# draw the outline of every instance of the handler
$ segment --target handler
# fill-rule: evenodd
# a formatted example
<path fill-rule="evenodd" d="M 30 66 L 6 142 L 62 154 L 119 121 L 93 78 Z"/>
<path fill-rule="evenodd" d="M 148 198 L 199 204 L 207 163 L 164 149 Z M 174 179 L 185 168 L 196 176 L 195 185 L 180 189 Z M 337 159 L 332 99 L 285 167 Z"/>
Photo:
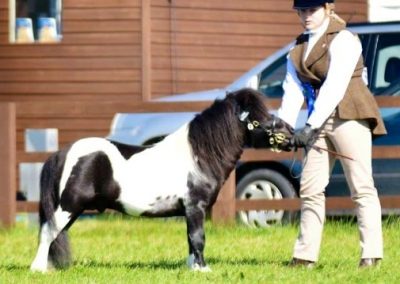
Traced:
<path fill-rule="evenodd" d="M 354 160 L 340 158 L 341 162 L 351 193 L 351 197 L 355 204 L 360 236 L 361 254 L 360 267 L 376 266 L 383 257 L 383 244 L 381 222 L 381 207 L 372 176 L 371 155 L 372 137 L 387 134 L 376 102 L 362 78 L 364 68 L 361 44 L 357 36 L 345 29 L 346 23 L 334 13 L 334 0 L 294 0 L 294 7 L 305 30 L 297 39 L 295 44 L 288 56 L 286 77 L 283 85 L 284 93 L 282 103 L 277 116 L 294 127 L 302 104 L 306 100 L 308 111 L 308 119 L 305 127 L 295 133 L 292 140 L 293 148 L 304 147 L 306 151 L 300 189 L 301 209 L 300 233 L 295 243 L 293 257 L 291 264 L 312 267 L 318 259 L 325 216 L 325 188 L 329 181 L 335 157 L 324 151 L 318 151 L 312 145 L 332 150 L 350 157 Z"/>

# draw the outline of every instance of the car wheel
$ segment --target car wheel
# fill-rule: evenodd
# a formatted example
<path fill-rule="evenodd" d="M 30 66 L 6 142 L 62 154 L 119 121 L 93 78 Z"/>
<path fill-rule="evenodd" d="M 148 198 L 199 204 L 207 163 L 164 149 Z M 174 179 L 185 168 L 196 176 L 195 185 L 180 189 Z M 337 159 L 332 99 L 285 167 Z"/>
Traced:
<path fill-rule="evenodd" d="M 242 178 L 237 185 L 236 198 L 249 200 L 252 199 L 277 199 L 288 198 L 297 196 L 296 192 L 291 182 L 280 173 L 276 171 L 268 169 L 260 169 L 249 172 Z M 237 216 L 240 222 L 248 226 L 255 227 L 268 227 L 275 224 L 291 222 L 295 217 L 296 213 L 282 210 L 266 210 L 258 211 L 253 210 L 249 211 L 239 211 Z"/>

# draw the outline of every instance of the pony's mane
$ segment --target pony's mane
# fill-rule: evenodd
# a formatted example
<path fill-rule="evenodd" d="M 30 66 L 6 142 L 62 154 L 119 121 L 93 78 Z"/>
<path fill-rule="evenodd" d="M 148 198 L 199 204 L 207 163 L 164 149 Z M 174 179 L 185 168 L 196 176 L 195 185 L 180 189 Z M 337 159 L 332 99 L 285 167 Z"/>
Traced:
<path fill-rule="evenodd" d="M 240 113 L 244 111 L 249 112 L 249 119 L 254 120 L 264 120 L 270 116 L 266 109 L 259 93 L 251 89 L 244 89 L 228 94 L 224 100 L 217 100 L 208 108 L 194 118 L 189 125 L 189 141 L 193 151 L 193 155 L 197 157 L 200 168 L 207 176 L 216 178 L 218 180 L 223 179 L 223 182 L 235 165 L 241 154 L 245 143 L 246 133 L 246 124 L 239 119 Z"/>

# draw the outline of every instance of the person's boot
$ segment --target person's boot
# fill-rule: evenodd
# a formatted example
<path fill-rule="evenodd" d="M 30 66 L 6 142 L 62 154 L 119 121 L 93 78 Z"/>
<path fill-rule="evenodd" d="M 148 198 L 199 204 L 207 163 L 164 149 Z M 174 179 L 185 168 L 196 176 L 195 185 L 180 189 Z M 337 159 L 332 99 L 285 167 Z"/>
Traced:
<path fill-rule="evenodd" d="M 315 262 L 307 260 L 297 258 L 293 258 L 289 264 L 289 266 L 296 267 L 304 267 L 310 269 L 311 269 L 315 266 Z"/>
<path fill-rule="evenodd" d="M 376 267 L 380 265 L 381 259 L 379 258 L 364 258 L 360 260 L 359 267 L 362 268 L 372 267 Z"/>

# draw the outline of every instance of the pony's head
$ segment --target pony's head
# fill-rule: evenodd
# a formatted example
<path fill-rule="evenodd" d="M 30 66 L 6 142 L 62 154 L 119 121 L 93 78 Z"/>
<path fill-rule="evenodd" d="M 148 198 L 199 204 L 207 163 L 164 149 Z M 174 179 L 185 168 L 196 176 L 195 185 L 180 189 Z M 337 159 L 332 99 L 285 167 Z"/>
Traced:
<path fill-rule="evenodd" d="M 249 88 L 244 88 L 230 93 L 226 96 L 233 99 L 236 105 L 236 112 L 239 120 L 244 124 L 248 131 L 247 140 L 247 145 L 251 147 L 260 148 L 272 148 L 276 147 L 284 150 L 287 148 L 293 133 L 292 127 L 282 120 L 270 113 L 264 103 L 264 96 L 256 90 Z"/>
<path fill-rule="evenodd" d="M 235 110 L 240 121 L 246 122 L 251 121 L 251 122 L 256 121 L 260 123 L 266 122 L 272 119 L 273 117 L 268 111 L 264 103 L 262 94 L 250 88 L 244 88 L 227 94 L 227 98 L 233 100 L 235 104 L 236 110 Z"/>

